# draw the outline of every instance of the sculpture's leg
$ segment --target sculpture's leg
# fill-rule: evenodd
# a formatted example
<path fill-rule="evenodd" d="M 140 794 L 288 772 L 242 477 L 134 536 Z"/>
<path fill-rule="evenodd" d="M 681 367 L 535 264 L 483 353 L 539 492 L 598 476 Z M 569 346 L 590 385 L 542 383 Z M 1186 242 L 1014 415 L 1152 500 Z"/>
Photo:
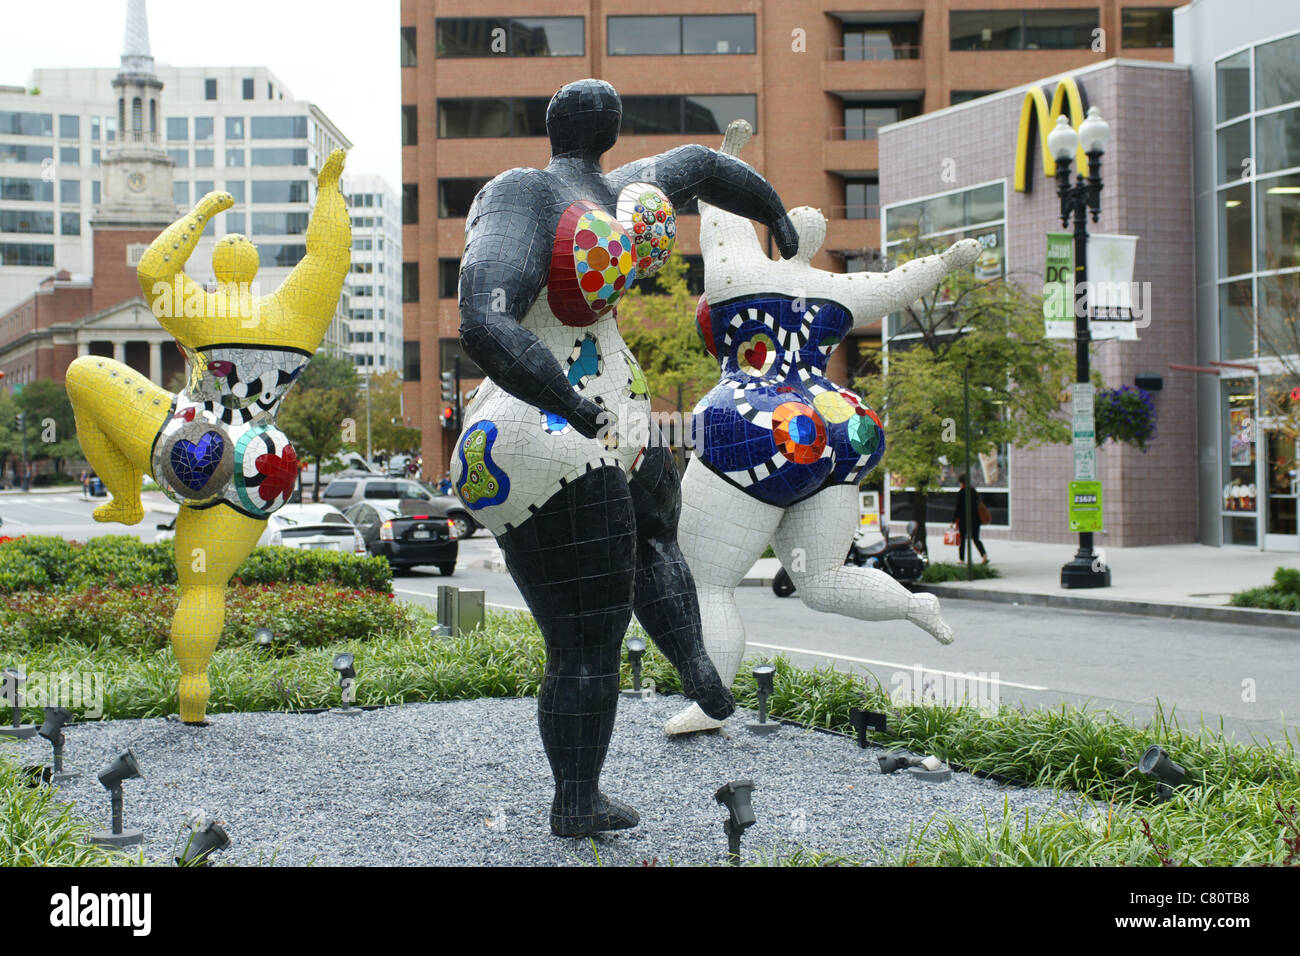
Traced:
<path fill-rule="evenodd" d="M 194 724 L 203 724 L 209 695 L 208 664 L 224 626 L 225 592 L 230 578 L 255 545 L 266 526 L 265 520 L 247 517 L 222 504 L 206 509 L 180 508 L 176 522 L 175 543 L 179 590 L 179 600 L 171 632 L 172 645 L 181 671 L 179 691 L 180 715 L 184 722 Z"/>
<path fill-rule="evenodd" d="M 782 509 L 757 501 L 716 475 L 700 462 L 692 458 L 681 481 L 681 517 L 679 531 L 681 550 L 694 578 L 705 647 L 725 687 L 731 687 L 745 650 L 744 626 L 735 598 L 735 589 L 765 549 L 781 519 Z M 670 719 L 665 727 L 666 734 L 680 734 L 720 728 L 723 723 L 708 716 L 697 704 L 692 704 Z"/>
<path fill-rule="evenodd" d="M 859 520 L 858 489 L 852 485 L 834 485 L 788 508 L 777 530 L 773 545 L 799 591 L 798 596 L 812 609 L 849 616 L 868 621 L 909 620 L 929 633 L 942 644 L 953 640 L 952 630 L 942 619 L 937 598 L 930 594 L 913 594 L 892 577 L 876 569 L 844 565 L 844 559 Z"/>
<path fill-rule="evenodd" d="M 537 701 L 542 740 L 557 786 L 550 819 L 553 834 L 573 836 L 635 826 L 640 821 L 635 809 L 599 792 L 599 778 L 614 725 L 618 700 L 620 647 L 631 617 L 635 563 L 635 521 L 626 478 L 619 468 L 601 466 L 569 482 L 520 525 L 497 536 L 508 568 L 541 630 L 547 646 L 547 662 Z"/>
<path fill-rule="evenodd" d="M 78 438 L 87 460 L 104 483 L 111 498 L 93 512 L 94 520 L 134 525 L 144 518 L 140 498 L 142 474 L 149 472 L 153 440 L 170 412 L 172 395 L 149 381 L 147 377 L 121 363 L 102 357 L 84 356 L 71 363 L 66 373 L 65 386 L 74 411 Z"/>

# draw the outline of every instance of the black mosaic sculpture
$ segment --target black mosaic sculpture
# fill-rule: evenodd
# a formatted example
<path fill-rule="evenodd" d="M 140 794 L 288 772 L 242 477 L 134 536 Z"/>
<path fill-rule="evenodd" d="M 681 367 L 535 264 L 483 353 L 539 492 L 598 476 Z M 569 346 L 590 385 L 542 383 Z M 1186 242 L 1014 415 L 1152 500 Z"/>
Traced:
<path fill-rule="evenodd" d="M 553 157 L 545 169 L 512 169 L 492 180 L 477 196 L 469 212 L 459 288 L 462 346 L 490 377 L 468 408 L 452 465 L 455 491 L 497 538 L 509 569 L 545 636 L 549 657 L 539 696 L 540 734 L 557 783 L 550 824 L 556 835 L 572 836 L 634 826 L 640 819 L 633 808 L 600 792 L 599 781 L 618 702 L 620 646 L 633 612 L 678 671 L 685 693 L 713 717 L 729 716 L 735 705 L 704 649 L 694 582 L 676 543 L 681 485 L 669 449 L 651 420 L 644 376 L 619 335 L 613 306 L 634 281 L 657 270 L 673 248 L 676 208 L 695 198 L 770 226 L 782 255 L 793 256 L 799 241 L 777 194 L 749 165 L 701 145 L 686 145 L 603 174 L 598 163 L 618 137 L 622 116 L 620 96 L 609 84 L 590 78 L 567 85 L 553 97 L 546 116 Z"/>

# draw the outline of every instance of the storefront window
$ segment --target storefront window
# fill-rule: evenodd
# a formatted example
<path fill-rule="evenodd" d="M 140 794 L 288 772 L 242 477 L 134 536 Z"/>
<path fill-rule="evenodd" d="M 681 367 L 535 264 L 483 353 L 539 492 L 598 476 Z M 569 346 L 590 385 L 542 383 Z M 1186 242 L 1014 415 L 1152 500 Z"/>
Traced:
<path fill-rule="evenodd" d="M 1258 282 L 1261 305 L 1259 312 L 1259 351 L 1262 357 L 1279 358 L 1300 355 L 1300 273 L 1290 272 L 1273 275 L 1260 276 Z"/>
<path fill-rule="evenodd" d="M 1260 181 L 1256 187 L 1259 206 L 1259 270 L 1267 270 L 1290 268 L 1300 265 L 1300 173 Z"/>
<path fill-rule="evenodd" d="M 1256 478 L 1256 430 L 1255 387 L 1253 378 L 1222 383 L 1226 419 L 1223 424 L 1224 456 L 1224 481 L 1221 492 L 1221 508 L 1224 515 L 1224 541 L 1231 544 L 1254 545 L 1257 541 L 1257 520 L 1258 490 Z"/>
<path fill-rule="evenodd" d="M 1221 129 L 1217 133 L 1217 183 L 1224 184 L 1243 179 L 1249 169 L 1248 161 L 1251 155 L 1250 132 L 1250 121 L 1245 119 L 1239 122 Z"/>
<path fill-rule="evenodd" d="M 1257 97 L 1256 109 L 1265 109 L 1300 100 L 1300 72 L 1295 68 L 1300 59 L 1300 34 L 1299 34 L 1256 47 Z"/>
<path fill-rule="evenodd" d="M 1254 321 L 1251 285 L 1249 280 L 1221 284 L 1219 289 L 1220 297 L 1219 319 L 1220 325 L 1219 353 L 1222 358 L 1229 359 L 1253 358 L 1254 352 Z"/>
<path fill-rule="evenodd" d="M 1247 50 L 1224 59 L 1216 65 L 1217 122 L 1221 123 L 1250 111 L 1250 52 Z"/>
<path fill-rule="evenodd" d="M 1249 184 L 1219 191 L 1219 276 L 1224 277 L 1252 272 L 1251 237 L 1251 202 Z"/>

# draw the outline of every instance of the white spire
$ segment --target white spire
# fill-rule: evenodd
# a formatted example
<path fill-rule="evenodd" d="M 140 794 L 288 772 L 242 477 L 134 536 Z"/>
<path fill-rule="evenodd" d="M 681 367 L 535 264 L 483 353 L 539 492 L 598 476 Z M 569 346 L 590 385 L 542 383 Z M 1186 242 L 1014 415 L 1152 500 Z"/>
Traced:
<path fill-rule="evenodd" d="M 127 0 L 127 12 L 125 28 L 124 45 L 121 60 L 122 69 L 127 72 L 154 73 L 154 62 L 150 48 L 146 7 L 146 0 Z"/>

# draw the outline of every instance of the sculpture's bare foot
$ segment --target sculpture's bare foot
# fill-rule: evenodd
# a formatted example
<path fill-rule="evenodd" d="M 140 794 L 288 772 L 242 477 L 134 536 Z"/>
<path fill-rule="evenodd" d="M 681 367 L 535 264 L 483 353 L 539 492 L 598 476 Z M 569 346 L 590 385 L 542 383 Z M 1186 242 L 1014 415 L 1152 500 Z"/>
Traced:
<path fill-rule="evenodd" d="M 698 656 L 686 662 L 678 669 L 684 696 L 696 702 L 699 708 L 710 717 L 721 721 L 735 712 L 735 703 L 729 689 L 723 682 L 711 660 L 704 652 Z"/>
<path fill-rule="evenodd" d="M 705 714 L 698 704 L 693 703 L 670 719 L 665 726 L 665 733 L 671 736 L 721 729 L 724 725 L 723 721 L 712 718 Z"/>
<path fill-rule="evenodd" d="M 636 810 L 624 802 L 600 793 L 591 812 L 573 811 L 559 806 L 558 799 L 553 805 L 551 816 L 551 830 L 554 835 L 564 837 L 584 836 L 609 831 L 633 827 L 639 824 L 640 818 Z"/>
<path fill-rule="evenodd" d="M 941 644 L 951 644 L 954 639 L 954 631 L 942 618 L 938 598 L 931 593 L 913 594 L 911 601 L 911 608 L 906 619 L 925 630 Z"/>
<path fill-rule="evenodd" d="M 120 523 L 126 525 L 136 525 L 143 519 L 144 512 L 138 496 L 134 502 L 125 502 L 114 498 L 94 510 L 93 517 L 95 521 L 107 523 Z"/>

